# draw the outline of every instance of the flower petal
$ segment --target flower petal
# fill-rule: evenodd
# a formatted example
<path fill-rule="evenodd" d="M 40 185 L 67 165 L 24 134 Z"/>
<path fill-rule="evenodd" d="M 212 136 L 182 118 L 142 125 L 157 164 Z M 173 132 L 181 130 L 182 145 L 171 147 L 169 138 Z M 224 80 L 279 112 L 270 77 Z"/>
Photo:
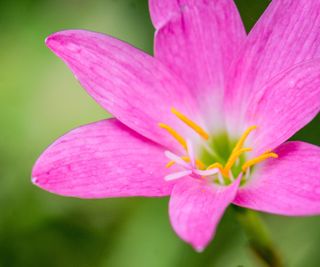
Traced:
<path fill-rule="evenodd" d="M 48 37 L 46 41 L 47 46 L 63 60 L 71 69 L 82 85 L 95 100 L 122 122 L 142 135 L 162 144 L 170 146 L 173 142 L 168 133 L 158 127 L 158 123 L 162 122 L 173 126 L 177 125 L 177 120 L 170 110 L 173 106 L 192 118 L 195 113 L 192 97 L 188 94 L 188 89 L 180 79 L 172 75 L 168 69 L 155 59 L 139 50 L 114 38 L 102 34 L 80 30 L 69 30 L 56 33 Z"/>
<path fill-rule="evenodd" d="M 290 0 L 278 0 L 272 2 L 249 34 L 247 41 L 245 45 L 230 70 L 229 75 L 229 83 L 227 87 L 226 107 L 228 111 L 229 127 L 236 129 L 243 122 L 234 118 L 239 118 L 239 114 L 246 110 L 250 96 L 255 94 L 264 87 L 265 83 L 278 74 L 298 63 L 320 57 L 320 37 L 319 33 L 320 23 L 320 1 L 308 0 L 304 1 Z"/>
<path fill-rule="evenodd" d="M 163 148 L 136 133 L 115 119 L 109 119 L 83 126 L 72 131 L 63 136 L 50 146 L 40 157 L 33 168 L 32 174 L 34 183 L 41 188 L 60 195 L 84 198 L 120 197 L 133 196 L 164 196 L 170 194 L 173 184 L 169 182 L 164 182 L 164 176 L 168 174 L 165 166 L 167 160 L 163 152 Z"/>
<path fill-rule="evenodd" d="M 191 178 L 187 178 L 177 182 L 173 189 L 169 204 L 169 213 L 172 226 L 178 235 L 185 241 L 189 243 L 198 251 L 202 251 L 207 245 L 213 237 L 215 233 L 217 225 L 227 207 L 233 200 L 239 185 L 240 178 L 238 179 L 231 185 L 227 187 L 207 184 L 203 181 L 197 180 Z"/>
<path fill-rule="evenodd" d="M 248 184 L 240 188 L 236 197 L 234 204 L 244 207 L 266 212 L 291 216 L 320 214 L 320 181 L 319 177 L 320 171 L 320 147 L 301 142 L 289 142 L 280 146 L 275 152 L 279 155 L 279 159 L 272 159 L 268 160 L 260 167 L 256 171 Z"/>
<path fill-rule="evenodd" d="M 149 0 L 149 7 L 151 18 L 153 25 L 157 28 L 159 28 L 169 21 L 172 16 L 176 16 L 180 11 L 179 1 L 173 0 Z"/>
<path fill-rule="evenodd" d="M 247 125 L 257 125 L 258 127 L 253 136 L 253 140 L 251 146 L 254 147 L 256 154 L 260 154 L 268 150 L 276 147 L 291 137 L 296 132 L 313 119 L 319 111 L 320 107 L 320 60 L 313 60 L 311 61 L 299 64 L 287 71 L 283 72 L 267 83 L 265 87 L 257 94 L 250 99 L 249 106 L 245 119 Z"/>
<path fill-rule="evenodd" d="M 151 0 L 149 1 L 152 18 L 157 30 L 155 38 L 155 56 L 165 64 L 188 84 L 192 91 L 194 96 L 198 101 L 204 114 L 210 114 L 207 124 L 214 131 L 217 127 L 221 128 L 223 121 L 222 110 L 225 76 L 231 61 L 235 56 L 246 37 L 245 31 L 240 16 L 234 3 L 232 0 L 219 0 L 215 1 L 193 0 L 174 1 L 162 0 Z"/>

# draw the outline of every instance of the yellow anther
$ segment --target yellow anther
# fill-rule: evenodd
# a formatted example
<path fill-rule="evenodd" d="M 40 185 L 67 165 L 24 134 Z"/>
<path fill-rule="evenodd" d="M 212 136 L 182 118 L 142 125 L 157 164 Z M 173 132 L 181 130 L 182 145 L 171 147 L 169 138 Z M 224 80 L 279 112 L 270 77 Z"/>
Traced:
<path fill-rule="evenodd" d="M 183 147 L 187 152 L 187 145 L 185 139 L 172 128 L 169 126 L 163 123 L 159 123 L 158 126 L 164 129 L 176 139 Z"/>
<path fill-rule="evenodd" d="M 196 160 L 196 164 L 199 169 L 204 169 L 205 167 L 204 163 L 201 161 L 197 159 Z M 166 164 L 166 168 L 169 168 L 175 164 L 175 161 L 171 161 Z M 190 162 L 190 158 L 188 156 L 184 156 L 180 158 L 182 159 L 186 162 L 188 163 Z"/>
<path fill-rule="evenodd" d="M 276 153 L 270 152 L 272 153 L 265 153 L 244 163 L 242 167 L 242 171 L 245 172 L 247 169 L 248 168 L 258 163 L 260 163 L 260 162 L 269 158 L 278 158 L 278 155 Z"/>
<path fill-rule="evenodd" d="M 229 158 L 222 172 L 224 176 L 228 177 L 229 173 L 229 171 L 232 167 L 236 161 L 242 153 L 252 151 L 252 148 L 242 148 L 238 150 L 233 152 L 232 153 Z"/>
<path fill-rule="evenodd" d="M 251 132 L 257 128 L 257 126 L 252 126 L 248 128 L 243 134 L 238 141 L 232 152 L 232 153 L 242 148 L 248 136 Z"/>
<path fill-rule="evenodd" d="M 190 162 L 190 158 L 187 156 L 182 156 L 181 159 L 188 163 Z M 168 162 L 166 166 L 168 168 L 169 168 L 175 164 L 176 162 L 172 160 L 173 161 Z"/>
<path fill-rule="evenodd" d="M 190 162 L 190 158 L 187 156 L 182 156 L 181 159 L 188 163 Z"/>
<path fill-rule="evenodd" d="M 201 160 L 197 159 L 196 160 L 196 164 L 198 168 L 202 170 L 203 169 L 205 169 L 205 165 Z"/>
<path fill-rule="evenodd" d="M 215 163 L 214 163 L 209 166 L 208 166 L 207 170 L 208 170 L 212 169 L 217 168 L 222 171 L 223 169 L 223 168 L 222 164 L 221 164 L 217 162 Z"/>
<path fill-rule="evenodd" d="M 168 168 L 172 167 L 175 163 L 175 161 L 171 160 L 173 161 L 171 161 L 166 164 L 166 168 Z"/>
<path fill-rule="evenodd" d="M 175 115 L 187 125 L 191 128 L 198 134 L 203 138 L 206 140 L 210 139 L 209 138 L 209 134 L 200 126 L 187 117 L 183 114 L 178 111 L 174 108 L 171 108 L 171 112 Z"/>

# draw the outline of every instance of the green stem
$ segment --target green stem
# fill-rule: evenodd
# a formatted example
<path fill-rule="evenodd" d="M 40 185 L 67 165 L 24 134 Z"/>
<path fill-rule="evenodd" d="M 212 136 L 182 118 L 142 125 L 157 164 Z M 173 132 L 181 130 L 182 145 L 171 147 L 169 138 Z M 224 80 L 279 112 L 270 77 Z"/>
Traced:
<path fill-rule="evenodd" d="M 284 267 L 283 262 L 278 252 L 270 238 L 270 236 L 265 225 L 261 219 L 258 213 L 250 210 L 241 208 L 234 205 L 234 211 L 235 209 L 237 219 L 244 229 L 247 235 L 249 240 L 249 244 L 251 249 L 255 254 L 266 266 L 275 267 Z"/>

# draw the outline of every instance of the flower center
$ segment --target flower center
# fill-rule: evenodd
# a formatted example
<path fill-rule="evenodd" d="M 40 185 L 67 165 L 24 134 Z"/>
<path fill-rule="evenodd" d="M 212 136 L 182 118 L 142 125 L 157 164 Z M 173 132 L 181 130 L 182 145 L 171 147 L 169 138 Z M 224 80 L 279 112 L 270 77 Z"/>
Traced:
<path fill-rule="evenodd" d="M 277 154 L 269 150 L 256 157 L 247 160 L 247 153 L 254 149 L 250 147 L 244 147 L 246 141 L 251 132 L 257 129 L 257 126 L 250 126 L 234 144 L 233 148 L 226 154 L 228 145 L 224 147 L 222 153 L 216 149 L 217 142 L 200 126 L 189 118 L 174 108 L 170 110 L 175 116 L 183 122 L 197 134 L 202 140 L 201 150 L 203 150 L 202 156 L 198 157 L 194 154 L 193 148 L 190 140 L 187 140 L 174 129 L 168 125 L 160 122 L 158 126 L 165 130 L 182 146 L 185 151 L 185 155 L 179 156 L 169 151 L 165 151 L 166 157 L 170 160 L 165 167 L 169 168 L 176 164 L 183 168 L 181 171 L 175 172 L 170 174 L 165 177 L 166 180 L 172 180 L 184 177 L 185 176 L 191 176 L 198 179 L 206 178 L 206 179 L 216 183 L 226 185 L 232 183 L 232 181 L 240 175 L 242 175 L 242 182 L 246 181 L 250 176 L 251 169 L 257 164 L 269 158 L 278 158 Z M 229 138 L 224 137 L 224 142 L 230 143 Z"/>

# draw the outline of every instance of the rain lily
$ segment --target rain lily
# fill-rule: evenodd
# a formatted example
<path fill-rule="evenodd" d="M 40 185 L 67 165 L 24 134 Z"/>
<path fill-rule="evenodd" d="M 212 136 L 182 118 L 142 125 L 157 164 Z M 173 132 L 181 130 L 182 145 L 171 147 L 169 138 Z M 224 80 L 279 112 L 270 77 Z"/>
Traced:
<path fill-rule="evenodd" d="M 155 57 L 151 56 L 119 40 L 103 34 L 81 30 L 68 30 L 52 34 L 46 41 L 47 46 L 66 63 L 85 89 L 98 103 L 115 117 L 80 127 L 59 138 L 37 160 L 32 173 L 34 184 L 55 194 L 84 198 L 97 198 L 139 196 L 154 197 L 170 196 L 169 213 L 171 223 L 178 236 L 201 252 L 213 237 L 218 223 L 226 208 L 231 204 L 260 211 L 291 216 L 320 214 L 320 150 L 318 146 L 298 141 L 286 142 L 291 136 L 314 118 L 319 111 L 320 103 L 320 2 L 312 0 L 274 0 L 247 36 L 234 2 L 230 0 L 149 0 L 152 21 L 156 29 L 155 40 Z"/>

